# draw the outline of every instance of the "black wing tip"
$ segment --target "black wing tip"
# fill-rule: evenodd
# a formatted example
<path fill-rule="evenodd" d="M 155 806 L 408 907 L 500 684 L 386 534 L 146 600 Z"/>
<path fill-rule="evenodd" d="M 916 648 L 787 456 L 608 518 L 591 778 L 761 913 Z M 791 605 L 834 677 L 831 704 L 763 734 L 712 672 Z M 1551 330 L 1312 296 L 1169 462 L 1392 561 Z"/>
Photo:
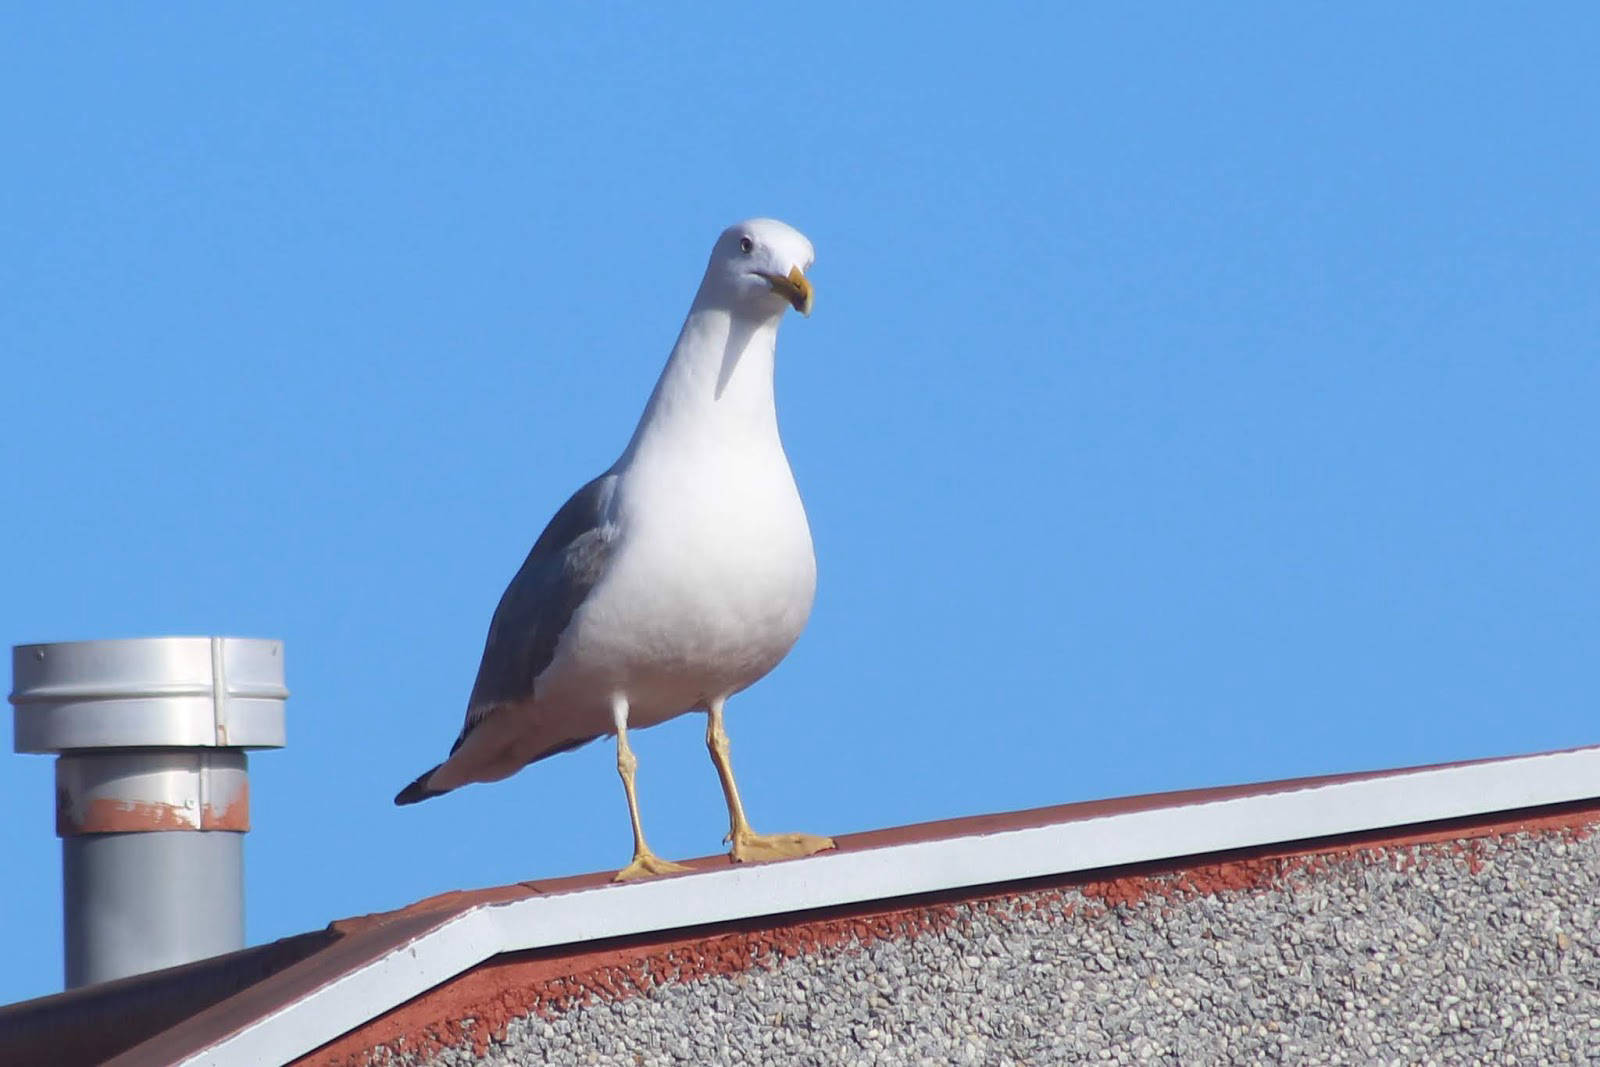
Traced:
<path fill-rule="evenodd" d="M 430 789 L 425 784 L 427 780 L 439 768 L 436 766 L 420 776 L 397 794 L 394 798 L 394 805 L 403 806 L 417 803 L 451 791 Z"/>

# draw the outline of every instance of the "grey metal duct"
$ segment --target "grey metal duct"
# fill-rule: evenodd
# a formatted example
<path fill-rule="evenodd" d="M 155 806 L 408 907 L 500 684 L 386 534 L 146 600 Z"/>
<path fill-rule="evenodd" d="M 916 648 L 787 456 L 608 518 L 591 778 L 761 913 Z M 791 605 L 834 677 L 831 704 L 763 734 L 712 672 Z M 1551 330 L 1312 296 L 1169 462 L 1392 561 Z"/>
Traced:
<path fill-rule="evenodd" d="M 69 989 L 209 957 L 244 947 L 243 834 L 250 828 L 246 749 L 283 747 L 285 738 L 283 651 L 281 641 L 239 638 L 169 637 L 14 646 L 12 654 L 15 751 L 56 754 L 56 829 L 62 839 L 66 981 Z"/>

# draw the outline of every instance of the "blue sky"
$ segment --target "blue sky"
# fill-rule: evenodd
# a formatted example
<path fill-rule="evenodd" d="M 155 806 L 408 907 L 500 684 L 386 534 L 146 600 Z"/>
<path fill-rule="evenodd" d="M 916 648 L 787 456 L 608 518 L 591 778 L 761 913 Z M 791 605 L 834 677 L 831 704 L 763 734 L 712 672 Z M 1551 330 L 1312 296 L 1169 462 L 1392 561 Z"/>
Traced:
<path fill-rule="evenodd" d="M 252 757 L 255 826 L 247 845 L 250 940 L 268 940 L 441 891 L 620 866 L 629 853 L 625 808 L 607 742 L 411 809 L 389 801 L 454 738 L 494 602 L 553 509 L 624 445 L 723 225 L 755 213 L 789 220 L 815 242 L 816 315 L 786 322 L 779 343 L 780 419 L 818 545 L 820 590 L 808 633 L 776 673 L 729 705 L 735 763 L 758 828 L 839 832 L 1119 794 L 1523 752 L 1596 742 L 1597 483 L 1600 13 L 1576 3 L 1511 14 L 1485 5 L 1235 5 L 1219 10 L 924 4 L 916 18 L 827 5 L 385 6 L 10 8 L 3 14 L 0 344 L 6 354 L 8 519 L 0 528 L 5 643 L 182 633 L 280 637 L 287 646 L 290 746 Z M 60 988 L 59 867 L 48 757 L 12 755 L 4 732 L 0 1002 Z M 667 857 L 715 852 L 727 824 L 697 715 L 637 735 L 642 810 L 653 845 Z"/>

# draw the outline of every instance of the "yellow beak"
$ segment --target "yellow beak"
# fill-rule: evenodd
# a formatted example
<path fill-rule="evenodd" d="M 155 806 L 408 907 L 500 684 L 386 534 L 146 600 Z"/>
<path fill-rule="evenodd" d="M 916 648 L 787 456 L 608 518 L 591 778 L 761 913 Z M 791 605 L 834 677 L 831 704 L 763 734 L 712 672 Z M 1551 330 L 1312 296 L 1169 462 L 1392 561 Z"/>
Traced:
<path fill-rule="evenodd" d="M 814 298 L 813 290 L 809 281 L 798 266 L 792 268 L 787 277 L 764 273 L 761 275 L 768 283 L 772 290 L 785 298 L 801 315 L 810 316 Z"/>

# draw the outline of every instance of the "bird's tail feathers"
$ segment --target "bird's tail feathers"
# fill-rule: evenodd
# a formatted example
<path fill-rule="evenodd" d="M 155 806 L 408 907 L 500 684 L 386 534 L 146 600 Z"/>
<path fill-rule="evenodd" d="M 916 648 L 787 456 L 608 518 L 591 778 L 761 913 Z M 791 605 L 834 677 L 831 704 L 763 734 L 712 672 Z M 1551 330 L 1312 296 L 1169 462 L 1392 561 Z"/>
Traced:
<path fill-rule="evenodd" d="M 395 805 L 408 805 L 442 795 L 468 783 L 497 781 L 508 777 L 529 763 L 577 748 L 595 739 L 591 737 L 554 742 L 530 758 L 514 755 L 508 750 L 497 751 L 486 749 L 477 753 L 453 750 L 450 758 L 419 776 L 394 798 Z M 455 749 L 462 749 L 459 741 Z"/>
<path fill-rule="evenodd" d="M 407 805 L 416 803 L 452 791 L 448 788 L 440 789 L 430 788 L 427 783 L 430 778 L 441 768 L 442 764 L 435 766 L 421 775 L 397 794 L 394 799 L 395 805 Z"/>

